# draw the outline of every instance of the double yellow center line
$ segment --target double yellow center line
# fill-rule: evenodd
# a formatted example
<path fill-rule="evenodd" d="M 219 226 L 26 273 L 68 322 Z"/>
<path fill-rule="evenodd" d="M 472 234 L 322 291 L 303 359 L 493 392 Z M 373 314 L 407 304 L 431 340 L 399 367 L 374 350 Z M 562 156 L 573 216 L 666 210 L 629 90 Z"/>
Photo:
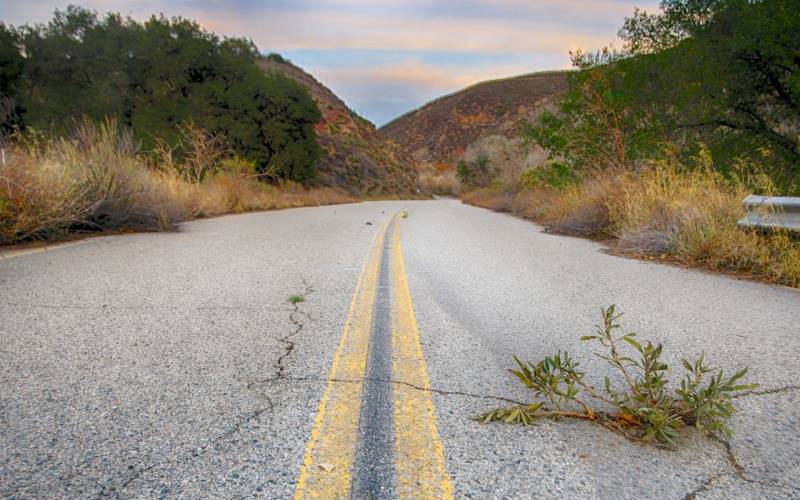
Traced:
<path fill-rule="evenodd" d="M 406 275 L 400 239 L 401 218 L 397 214 L 381 226 L 371 244 L 368 255 L 360 275 L 307 447 L 305 457 L 296 488 L 295 498 L 350 498 L 359 434 L 359 424 L 371 334 L 375 325 L 375 310 L 377 300 L 391 300 L 391 381 L 394 415 L 394 437 L 393 450 L 395 475 L 394 492 L 399 498 L 452 498 L 452 486 L 445 466 L 443 449 L 437 430 L 433 402 L 429 390 L 430 384 Z M 378 286 L 384 259 L 388 259 L 389 290 L 379 290 Z"/>

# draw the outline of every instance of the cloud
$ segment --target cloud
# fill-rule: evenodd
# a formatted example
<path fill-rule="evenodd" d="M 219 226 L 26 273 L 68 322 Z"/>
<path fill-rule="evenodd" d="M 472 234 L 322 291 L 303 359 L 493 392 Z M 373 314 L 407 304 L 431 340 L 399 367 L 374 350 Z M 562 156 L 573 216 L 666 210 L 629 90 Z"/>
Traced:
<path fill-rule="evenodd" d="M 350 85 L 362 82 L 372 82 L 387 85 L 404 85 L 424 88 L 445 92 L 459 89 L 479 81 L 495 78 L 501 75 L 515 75 L 529 72 L 530 68 L 521 64 L 494 65 L 481 67 L 470 67 L 466 68 L 450 65 L 433 65 L 414 60 L 409 60 L 403 62 L 364 68 L 360 67 L 349 67 L 324 70 L 319 72 L 323 78 L 336 82 L 340 85 Z"/>
<path fill-rule="evenodd" d="M 616 29 L 632 11 L 632 4 L 619 0 L 441 0 L 437 1 L 425 0 L 297 0 L 289 2 L 243 0 L 158 0 L 134 1 L 84 0 L 81 4 L 102 12 L 113 10 L 142 19 L 155 12 L 195 18 L 206 28 L 230 36 L 237 35 L 251 37 L 262 49 L 273 50 L 321 49 L 426 50 L 500 53 L 519 52 L 565 52 L 575 48 L 598 48 L 615 41 Z M 56 7 L 63 8 L 73 0 L 48 3 L 16 0 L 0 0 L 4 20 L 17 24 L 30 21 L 44 21 Z"/>
<path fill-rule="evenodd" d="M 388 15 L 321 11 L 312 13 L 294 11 L 282 13 L 280 23 L 269 23 L 269 29 L 259 30 L 247 25 L 252 22 L 230 13 L 202 12 L 197 15 L 199 20 L 214 31 L 231 34 L 248 32 L 260 47 L 278 50 L 317 49 L 420 50 L 478 52 L 484 53 L 565 52 L 577 48 L 599 48 L 615 41 L 615 30 L 598 30 L 592 27 L 554 25 L 544 17 L 521 19 L 493 19 L 436 17 L 430 18 L 405 17 L 395 18 Z"/>
<path fill-rule="evenodd" d="M 657 0 L 571 0 L 153 0 L 80 0 L 81 5 L 103 12 L 116 11 L 141 19 L 155 13 L 195 19 L 205 28 L 227 36 L 244 36 L 253 40 L 261 50 L 281 52 L 322 80 L 361 114 L 379 123 L 437 96 L 483 80 L 542 70 L 569 67 L 568 52 L 577 48 L 592 50 L 617 42 L 616 33 L 625 16 L 631 14 L 635 5 L 651 11 L 657 9 Z M 76 0 L 31 1 L 27 0 L 0 0 L 3 21 L 12 24 L 47 21 L 56 7 L 63 8 Z"/>

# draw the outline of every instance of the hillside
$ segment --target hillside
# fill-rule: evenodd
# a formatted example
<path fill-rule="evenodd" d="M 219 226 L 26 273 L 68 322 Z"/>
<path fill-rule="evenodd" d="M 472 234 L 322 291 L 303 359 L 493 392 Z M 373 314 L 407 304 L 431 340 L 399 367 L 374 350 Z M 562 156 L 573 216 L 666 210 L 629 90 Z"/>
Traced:
<path fill-rule="evenodd" d="M 287 61 L 275 56 L 260 58 L 258 64 L 267 71 L 278 71 L 306 87 L 323 114 L 322 120 L 315 125 L 317 139 L 324 152 L 323 157 L 318 164 L 319 173 L 316 184 L 344 189 L 354 194 L 380 195 L 412 192 L 416 186 L 417 175 L 413 160 L 403 148 L 381 138 L 372 123 L 356 115 L 340 98 L 305 71 Z"/>
<path fill-rule="evenodd" d="M 419 163 L 439 163 L 452 165 L 463 155 L 469 145 L 483 137 L 493 135 L 514 136 L 519 120 L 534 120 L 542 110 L 552 107 L 556 96 L 567 88 L 567 71 L 555 71 L 523 75 L 515 77 L 479 83 L 452 94 L 437 99 L 388 123 L 378 131 L 381 138 L 393 141 L 407 149 Z"/>

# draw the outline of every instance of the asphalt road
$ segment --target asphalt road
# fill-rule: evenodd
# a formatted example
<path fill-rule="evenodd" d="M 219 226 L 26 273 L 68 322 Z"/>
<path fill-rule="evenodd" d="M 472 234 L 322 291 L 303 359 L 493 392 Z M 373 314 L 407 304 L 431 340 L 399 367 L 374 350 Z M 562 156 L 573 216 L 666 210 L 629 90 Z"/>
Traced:
<path fill-rule="evenodd" d="M 0 257 L 0 497 L 284 497 L 343 493 L 355 496 L 407 496 L 416 489 L 433 496 L 583 498 L 799 498 L 800 494 L 800 297 L 799 291 L 608 255 L 598 243 L 546 234 L 529 222 L 447 200 L 367 203 L 221 217 L 185 224 L 180 232 L 102 237 L 37 253 Z M 524 400 L 528 395 L 507 371 L 514 355 L 531 360 L 567 348 L 588 372 L 602 376 L 611 372 L 578 337 L 590 333 L 602 307 L 615 303 L 625 314 L 622 326 L 666 347 L 666 359 L 680 376 L 679 359 L 705 351 L 708 362 L 731 370 L 748 365 L 761 393 L 738 398 L 729 447 L 690 430 L 673 451 L 633 442 L 594 423 L 547 420 L 530 427 L 476 423 L 473 416 L 503 404 L 493 396 Z M 289 304 L 289 295 L 303 295 L 303 302 Z"/>

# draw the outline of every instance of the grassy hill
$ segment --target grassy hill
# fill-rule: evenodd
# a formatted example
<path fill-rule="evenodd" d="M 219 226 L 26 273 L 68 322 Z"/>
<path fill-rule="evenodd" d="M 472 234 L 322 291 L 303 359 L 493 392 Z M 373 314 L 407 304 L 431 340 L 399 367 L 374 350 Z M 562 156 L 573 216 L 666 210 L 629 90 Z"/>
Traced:
<path fill-rule="evenodd" d="M 393 141 L 407 149 L 418 163 L 437 163 L 453 165 L 464 153 L 468 146 L 483 137 L 493 135 L 512 136 L 517 135 L 516 128 L 520 120 L 532 121 L 543 110 L 553 107 L 556 96 L 567 88 L 567 71 L 551 71 L 483 82 L 437 99 L 418 109 L 401 116 L 379 129 L 378 134 L 384 139 Z"/>
<path fill-rule="evenodd" d="M 278 71 L 305 86 L 316 102 L 323 116 L 315 127 L 318 142 L 325 152 L 318 164 L 317 184 L 343 189 L 354 194 L 380 195 L 408 193 L 415 191 L 417 175 L 413 160 L 403 148 L 379 136 L 374 125 L 350 110 L 342 100 L 307 72 L 278 56 L 273 55 L 259 59 L 258 65 L 267 71 Z"/>

